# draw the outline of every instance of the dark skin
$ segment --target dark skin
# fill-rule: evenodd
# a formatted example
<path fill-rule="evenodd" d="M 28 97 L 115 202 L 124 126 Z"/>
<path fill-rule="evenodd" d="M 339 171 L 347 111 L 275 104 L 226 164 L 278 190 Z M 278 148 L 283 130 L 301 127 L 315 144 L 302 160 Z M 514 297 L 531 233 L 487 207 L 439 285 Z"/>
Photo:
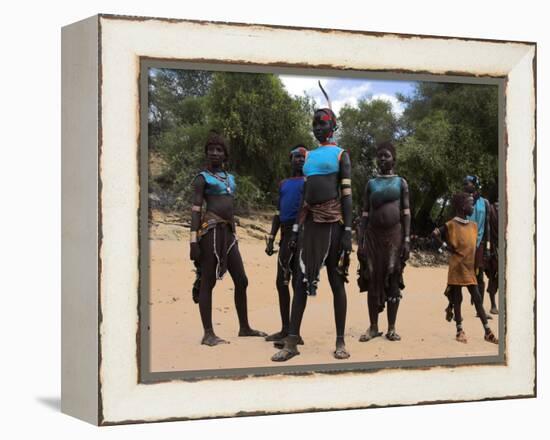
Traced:
<path fill-rule="evenodd" d="M 283 270 L 277 265 L 277 274 L 276 285 L 279 297 L 279 305 L 282 324 L 281 331 L 277 332 L 266 337 L 266 341 L 279 341 L 288 335 L 288 330 L 290 311 L 290 294 L 288 285 L 285 284 Z M 274 246 L 274 240 L 281 224 L 279 212 L 273 217 L 270 235 L 267 241 L 265 252 L 269 257 L 275 253 Z M 298 151 L 292 154 L 291 163 L 292 173 L 292 177 L 298 177 L 303 176 L 303 167 L 305 160 L 305 155 L 303 151 Z"/>
<path fill-rule="evenodd" d="M 352 249 L 351 235 L 352 215 L 352 202 L 350 185 L 341 183 L 343 179 L 351 179 L 351 166 L 349 155 L 345 152 L 341 155 L 339 171 L 333 174 L 309 176 L 305 183 L 304 188 L 303 202 L 310 204 L 319 204 L 340 196 L 344 225 L 347 230 L 342 231 L 339 247 L 339 253 L 344 252 L 349 254 Z M 335 318 L 337 330 L 334 357 L 338 359 L 345 359 L 350 356 L 345 347 L 344 332 L 347 303 L 343 278 L 337 271 L 338 260 L 334 259 L 326 261 L 327 272 L 334 299 Z M 272 357 L 272 361 L 285 361 L 299 354 L 297 347 L 299 340 L 299 329 L 305 308 L 307 297 L 303 291 L 296 295 L 296 286 L 293 300 L 290 329 L 284 348 Z M 314 115 L 312 126 L 313 134 L 321 144 L 326 143 L 332 136 L 336 128 L 333 120 L 327 120 L 327 112 L 318 109 Z M 298 233 L 294 231 L 290 246 L 296 247 Z"/>
<path fill-rule="evenodd" d="M 401 222 L 404 237 L 410 237 L 410 213 L 404 210 L 409 210 L 409 193 L 406 181 L 402 179 L 401 199 L 383 203 L 378 206 L 371 206 L 371 196 L 368 184 L 365 191 L 363 202 L 363 211 L 359 231 L 359 243 L 363 243 L 363 237 L 368 224 L 378 228 L 389 228 Z M 381 175 L 394 175 L 395 160 L 390 150 L 382 148 L 377 151 L 377 166 Z M 361 336 L 360 341 L 365 342 L 382 335 L 378 327 L 378 306 L 373 302 L 369 301 L 368 307 L 369 311 L 370 326 L 366 333 Z M 395 325 L 399 302 L 388 302 L 387 308 L 388 326 L 387 339 L 398 342 L 401 338 L 395 331 Z M 401 260 L 405 263 L 410 257 L 410 242 L 403 240 L 401 247 L 402 251 Z M 366 248 L 358 248 L 358 257 L 365 262 L 369 258 L 376 258 L 376 255 L 367 255 Z"/>
<path fill-rule="evenodd" d="M 269 238 L 265 250 L 266 254 L 270 256 L 274 254 L 274 241 L 278 231 L 280 227 L 280 217 L 278 212 L 273 218 L 272 223 L 270 235 L 272 236 Z M 293 154 L 291 159 L 292 177 L 298 177 L 303 176 L 303 167 L 305 160 L 305 155 L 300 151 Z"/>
<path fill-rule="evenodd" d="M 461 324 L 462 322 L 461 306 L 462 300 L 461 286 L 449 286 L 452 287 L 450 300 L 454 309 L 456 321 Z M 472 286 L 467 286 L 474 302 L 475 307 L 482 322 L 486 323 L 489 316 L 485 313 L 477 287 L 474 285 Z M 474 201 L 473 197 L 467 197 L 461 206 L 455 206 L 456 216 L 463 219 L 467 219 L 474 212 Z M 491 343 L 498 344 L 498 340 L 487 325 L 485 328 L 485 340 Z M 457 327 L 456 341 L 463 343 L 467 343 L 467 339 L 462 327 Z M 435 228 L 431 235 L 440 245 L 443 245 L 440 228 Z M 451 245 L 447 244 L 449 251 L 456 254 L 456 251 Z M 475 296 L 477 299 L 473 299 Z"/>
<path fill-rule="evenodd" d="M 213 269 L 213 262 L 207 251 L 203 256 L 200 242 L 191 242 L 190 249 L 190 259 L 201 267 L 202 273 L 199 300 L 199 305 L 204 332 L 201 344 L 211 346 L 228 343 L 229 342 L 217 336 L 213 329 L 211 320 L 212 310 L 212 293 L 216 280 Z M 237 244 L 228 255 L 228 270 L 235 284 L 235 304 L 240 326 L 238 335 L 243 337 L 252 336 L 265 337 L 265 333 L 251 328 L 248 323 L 246 288 L 248 283 Z M 206 202 L 206 210 L 213 212 L 225 220 L 234 223 L 233 212 L 233 196 L 228 194 L 220 195 L 209 195 L 205 194 L 206 182 L 203 176 L 199 176 L 194 180 L 193 191 L 193 206 L 202 208 L 203 202 Z M 222 145 L 212 144 L 207 147 L 206 154 L 208 171 L 227 177 L 222 167 L 226 159 L 225 151 Z M 200 210 L 192 209 L 191 234 L 196 233 L 200 227 L 202 214 Z"/>
<path fill-rule="evenodd" d="M 483 248 L 483 257 L 486 262 L 490 258 L 488 246 L 490 234 L 490 223 L 489 219 L 490 211 L 490 205 L 486 202 L 485 224 L 484 233 L 481 242 L 479 246 Z M 463 191 L 473 195 L 477 192 L 477 188 L 470 179 L 464 179 L 463 186 Z M 476 276 L 482 300 L 483 302 L 483 298 L 485 289 L 485 283 L 484 279 L 483 270 L 479 270 Z M 493 310 L 496 310 L 496 305 L 494 295 L 492 295 L 491 302 Z M 487 319 L 493 319 L 489 314 Z M 475 205 L 475 199 L 474 202 Z"/>

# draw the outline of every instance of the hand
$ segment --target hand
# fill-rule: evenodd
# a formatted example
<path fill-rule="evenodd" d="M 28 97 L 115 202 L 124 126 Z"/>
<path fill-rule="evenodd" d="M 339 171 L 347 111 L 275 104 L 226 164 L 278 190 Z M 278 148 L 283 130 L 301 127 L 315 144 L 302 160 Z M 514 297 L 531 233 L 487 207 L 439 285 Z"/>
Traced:
<path fill-rule="evenodd" d="M 491 251 L 485 247 L 484 246 L 483 258 L 486 262 L 487 261 L 491 258 Z"/>
<path fill-rule="evenodd" d="M 403 245 L 402 249 L 402 253 L 401 258 L 402 256 L 402 261 L 405 262 L 409 259 L 410 255 L 410 243 L 408 242 L 404 242 Z"/>
<path fill-rule="evenodd" d="M 196 242 L 190 244 L 190 259 L 195 262 L 198 263 L 200 259 L 200 248 L 198 243 Z"/>
<path fill-rule="evenodd" d="M 295 251 L 297 247 L 298 237 L 298 232 L 294 232 L 293 230 L 291 237 L 289 241 L 288 246 L 291 251 Z"/>
<path fill-rule="evenodd" d="M 350 230 L 344 230 L 341 240 L 341 245 L 340 243 L 341 250 L 347 253 L 351 253 L 352 249 L 352 234 Z"/>
<path fill-rule="evenodd" d="M 268 239 L 266 243 L 266 247 L 265 251 L 268 256 L 272 256 L 274 253 L 274 241 L 271 237 L 270 239 Z"/>

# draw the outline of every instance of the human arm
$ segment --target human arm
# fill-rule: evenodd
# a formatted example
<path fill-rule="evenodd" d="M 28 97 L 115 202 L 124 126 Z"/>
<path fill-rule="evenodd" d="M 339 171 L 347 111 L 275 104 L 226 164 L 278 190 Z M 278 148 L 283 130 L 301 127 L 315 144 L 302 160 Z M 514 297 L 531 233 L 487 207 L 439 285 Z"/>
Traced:
<path fill-rule="evenodd" d="M 358 250 L 357 252 L 360 259 L 366 259 L 366 250 L 364 244 L 364 239 L 365 231 L 368 225 L 370 204 L 369 202 L 370 196 L 370 191 L 368 181 L 363 194 L 362 211 L 359 227 L 358 242 Z"/>
<path fill-rule="evenodd" d="M 202 210 L 202 206 L 204 198 L 204 192 L 206 184 L 204 177 L 200 175 L 194 179 L 193 184 L 191 222 L 190 259 L 195 262 L 198 262 L 200 258 L 200 250 L 197 237 L 197 233 L 200 226 Z"/>
<path fill-rule="evenodd" d="M 280 195 L 277 205 L 277 213 L 273 217 L 271 226 L 271 230 L 266 240 L 267 242 L 265 251 L 268 256 L 274 255 L 274 242 L 275 238 L 280 226 Z"/>
<path fill-rule="evenodd" d="M 341 244 L 342 251 L 349 253 L 352 249 L 352 220 L 353 215 L 352 210 L 351 174 L 351 162 L 348 153 L 344 151 L 342 154 L 340 161 L 340 170 L 339 174 L 340 180 L 340 189 L 342 209 L 344 225 L 344 231 Z"/>
<path fill-rule="evenodd" d="M 404 236 L 402 250 L 402 257 L 403 261 L 408 261 L 410 254 L 410 233 L 411 215 L 409 201 L 409 189 L 406 180 L 402 178 L 401 181 L 401 222 Z"/>
<path fill-rule="evenodd" d="M 483 251 L 484 259 L 487 260 L 490 258 L 491 250 L 491 244 L 490 240 L 491 226 L 490 218 L 491 208 L 489 203 L 487 199 L 484 199 L 485 207 L 485 228 L 484 233 L 481 244 L 483 247 Z"/>

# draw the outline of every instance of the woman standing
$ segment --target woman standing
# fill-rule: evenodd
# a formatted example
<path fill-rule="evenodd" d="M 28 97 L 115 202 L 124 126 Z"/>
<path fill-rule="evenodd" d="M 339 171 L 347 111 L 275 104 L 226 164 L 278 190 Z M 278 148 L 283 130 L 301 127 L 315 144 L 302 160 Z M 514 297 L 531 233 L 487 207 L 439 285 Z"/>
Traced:
<path fill-rule="evenodd" d="M 382 335 L 378 326 L 378 317 L 387 303 L 388 331 L 385 338 L 392 341 L 398 341 L 402 338 L 396 332 L 395 325 L 402 289 L 404 288 L 402 275 L 405 264 L 409 257 L 410 235 L 410 215 L 408 186 L 406 180 L 394 173 L 396 150 L 392 143 L 386 142 L 377 145 L 377 163 L 379 175 L 367 183 L 364 194 L 363 207 L 359 237 L 358 255 L 360 264 L 358 283 L 361 291 L 368 291 L 368 304 L 370 327 L 360 338 L 361 343 Z"/>
<path fill-rule="evenodd" d="M 332 292 L 336 327 L 336 340 L 334 358 L 345 359 L 350 356 L 346 349 L 344 337 L 347 302 L 344 284 L 347 273 L 346 261 L 351 249 L 352 202 L 351 197 L 351 166 L 348 154 L 333 142 L 332 138 L 336 127 L 336 118 L 330 107 L 315 111 L 312 125 L 314 135 L 320 143 L 319 147 L 308 153 L 303 169 L 306 178 L 302 208 L 297 223 L 293 227 L 293 243 L 297 242 L 295 272 L 293 279 L 294 294 L 292 303 L 289 333 L 285 340 L 284 347 L 272 357 L 272 361 L 285 361 L 299 354 L 297 344 L 301 343 L 300 328 L 308 297 L 316 294 L 320 270 L 325 264 Z"/>
<path fill-rule="evenodd" d="M 262 332 L 251 328 L 248 321 L 246 291 L 248 283 L 238 245 L 233 214 L 236 185 L 233 176 L 223 169 L 223 164 L 228 158 L 228 147 L 223 137 L 216 133 L 211 133 L 205 145 L 207 167 L 195 179 L 193 185 L 193 197 L 191 231 L 190 258 L 194 261 L 200 274 L 198 303 L 204 332 L 201 344 L 212 346 L 229 342 L 215 335 L 212 323 L 212 292 L 217 280 L 221 280 L 228 269 L 234 283 L 234 299 L 240 327 L 238 336 L 267 336 Z M 202 201 L 206 201 L 206 212 L 202 215 Z"/>

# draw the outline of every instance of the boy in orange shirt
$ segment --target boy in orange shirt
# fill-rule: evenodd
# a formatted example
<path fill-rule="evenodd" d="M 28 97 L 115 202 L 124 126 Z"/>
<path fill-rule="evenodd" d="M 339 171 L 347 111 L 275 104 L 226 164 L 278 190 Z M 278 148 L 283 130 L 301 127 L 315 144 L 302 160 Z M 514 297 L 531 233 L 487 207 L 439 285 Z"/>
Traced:
<path fill-rule="evenodd" d="M 467 286 L 478 315 L 483 325 L 485 333 L 484 339 L 489 342 L 497 344 L 498 340 L 492 332 L 488 324 L 488 320 L 481 301 L 481 296 L 478 289 L 475 271 L 475 259 L 477 232 L 477 227 L 476 223 L 466 218 L 473 213 L 473 199 L 471 195 L 465 192 L 459 192 L 453 196 L 452 201 L 456 216 L 441 227 L 434 230 L 431 235 L 438 240 L 446 242 L 451 254 L 449 261 L 448 282 L 447 294 L 454 310 L 454 316 L 457 330 L 456 340 L 463 343 L 468 342 L 462 326 L 461 304 L 462 300 L 462 287 Z"/>

